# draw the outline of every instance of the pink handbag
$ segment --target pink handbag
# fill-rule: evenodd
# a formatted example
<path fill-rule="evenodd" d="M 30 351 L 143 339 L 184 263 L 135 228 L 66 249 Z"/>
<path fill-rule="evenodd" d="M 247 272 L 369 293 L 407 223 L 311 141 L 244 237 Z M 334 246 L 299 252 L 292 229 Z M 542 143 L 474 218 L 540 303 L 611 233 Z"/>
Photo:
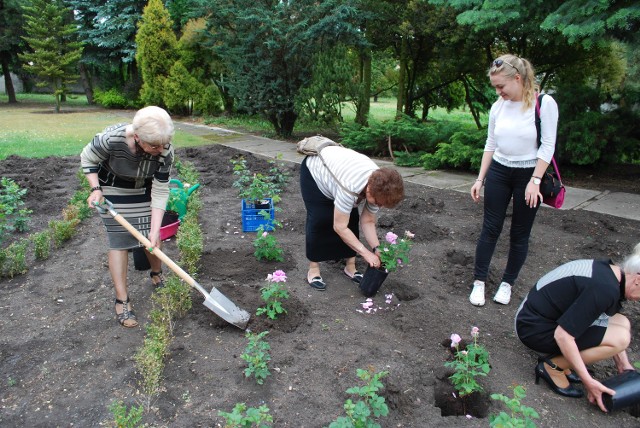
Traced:
<path fill-rule="evenodd" d="M 546 180 L 552 181 L 554 185 L 549 185 L 546 187 L 558 187 L 557 192 L 554 192 L 548 196 L 543 196 L 543 203 L 557 209 L 561 208 L 563 204 L 565 195 L 565 190 L 557 164 L 554 157 L 552 157 L 552 162 L 554 169 L 554 173 L 546 173 L 543 175 L 541 187 L 545 185 Z M 537 95 L 536 93 L 535 120 L 538 137 L 538 147 L 540 144 L 540 101 L 544 94 Z"/>
<path fill-rule="evenodd" d="M 557 209 L 561 208 L 563 204 L 565 196 L 565 188 L 563 184 L 562 185 L 562 180 L 555 160 L 552 156 L 552 161 L 554 168 L 556 176 L 560 183 L 560 188 L 556 195 L 549 196 L 543 197 L 543 203 Z"/>

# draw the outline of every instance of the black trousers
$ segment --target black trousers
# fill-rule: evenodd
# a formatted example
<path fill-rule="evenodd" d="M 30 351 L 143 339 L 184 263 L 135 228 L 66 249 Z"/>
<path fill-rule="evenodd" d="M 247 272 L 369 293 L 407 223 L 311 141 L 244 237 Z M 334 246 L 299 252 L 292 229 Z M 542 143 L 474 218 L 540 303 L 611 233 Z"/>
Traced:
<path fill-rule="evenodd" d="M 527 257 L 530 233 L 540 204 L 531 209 L 525 202 L 525 190 L 533 172 L 534 168 L 510 168 L 493 161 L 486 175 L 484 198 L 484 219 L 481 233 L 477 244 L 474 273 L 474 278 L 482 281 L 486 281 L 491 260 L 499 237 L 502 231 L 509 203 L 513 198 L 513 214 L 511 220 L 509 251 L 507 264 L 501 280 L 513 286 Z"/>

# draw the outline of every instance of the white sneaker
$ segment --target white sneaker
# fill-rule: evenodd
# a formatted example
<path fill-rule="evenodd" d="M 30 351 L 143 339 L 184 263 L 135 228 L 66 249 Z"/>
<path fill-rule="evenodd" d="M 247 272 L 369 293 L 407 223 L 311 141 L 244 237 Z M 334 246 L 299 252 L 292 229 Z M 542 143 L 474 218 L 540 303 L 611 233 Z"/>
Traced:
<path fill-rule="evenodd" d="M 493 300 L 498 303 L 505 305 L 509 304 L 511 296 L 511 285 L 505 282 L 502 282 L 499 287 L 499 288 L 494 297 Z"/>
<path fill-rule="evenodd" d="M 475 280 L 473 285 L 473 289 L 470 295 L 469 300 L 472 305 L 477 306 L 485 306 L 485 283 L 479 280 Z"/>

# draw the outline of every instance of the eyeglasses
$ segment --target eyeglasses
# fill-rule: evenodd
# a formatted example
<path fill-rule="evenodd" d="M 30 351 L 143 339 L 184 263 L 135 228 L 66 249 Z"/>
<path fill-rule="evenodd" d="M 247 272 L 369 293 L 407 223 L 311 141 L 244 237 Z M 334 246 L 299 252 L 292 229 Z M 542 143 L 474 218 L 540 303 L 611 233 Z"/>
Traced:
<path fill-rule="evenodd" d="M 516 70 L 519 74 L 521 74 L 518 68 L 516 67 L 512 64 L 508 62 L 501 59 L 497 59 L 492 62 L 492 66 L 499 68 L 504 64 L 506 64 L 510 66 Z"/>
<path fill-rule="evenodd" d="M 171 143 L 163 144 L 165 145 L 159 144 L 153 144 L 145 142 L 139 139 L 137 140 L 138 144 L 144 145 L 152 149 L 158 149 L 160 148 L 165 149 L 169 149 L 171 145 Z"/>

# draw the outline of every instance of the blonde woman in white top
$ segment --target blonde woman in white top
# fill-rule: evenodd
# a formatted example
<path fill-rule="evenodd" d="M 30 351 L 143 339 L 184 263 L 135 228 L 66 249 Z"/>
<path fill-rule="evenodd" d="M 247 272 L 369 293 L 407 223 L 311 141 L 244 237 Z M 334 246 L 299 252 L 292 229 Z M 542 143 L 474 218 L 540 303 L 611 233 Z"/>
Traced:
<path fill-rule="evenodd" d="M 558 114 L 557 104 L 550 95 L 543 96 L 540 108 L 541 124 L 541 143 L 538 147 L 535 119 L 536 95 L 538 91 L 533 67 L 528 60 L 512 55 L 503 55 L 493 61 L 489 70 L 489 78 L 499 98 L 493 105 L 490 112 L 487 139 L 477 179 L 470 192 L 474 201 L 479 202 L 481 189 L 484 185 L 484 216 L 482 229 L 476 248 L 473 289 L 470 296 L 470 303 L 482 307 L 485 303 L 485 284 L 496 243 L 502 231 L 509 203 L 513 200 L 508 259 L 499 287 L 493 299 L 496 303 L 509 304 L 511 296 L 511 290 L 526 259 L 530 234 L 542 197 L 540 190 L 541 178 L 550 163 L 555 149 Z"/>

